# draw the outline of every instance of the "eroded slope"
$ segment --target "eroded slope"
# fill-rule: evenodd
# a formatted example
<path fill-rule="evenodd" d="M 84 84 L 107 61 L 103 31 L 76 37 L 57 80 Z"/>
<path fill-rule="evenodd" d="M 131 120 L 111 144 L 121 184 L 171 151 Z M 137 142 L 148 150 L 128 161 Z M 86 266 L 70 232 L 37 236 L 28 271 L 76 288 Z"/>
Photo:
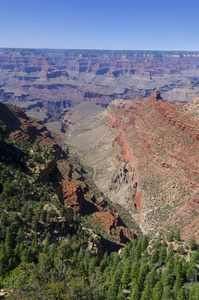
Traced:
<path fill-rule="evenodd" d="M 134 201 L 132 198 L 132 208 L 136 205 L 136 209 L 140 212 L 140 223 L 143 230 L 147 231 L 152 229 L 161 228 L 169 229 L 173 226 L 182 227 L 184 238 L 188 238 L 190 234 L 199 237 L 199 232 L 197 227 L 198 217 L 199 186 L 198 135 L 199 131 L 197 114 L 198 108 L 198 101 L 196 100 L 184 105 L 176 105 L 167 103 L 161 100 L 160 93 L 156 92 L 147 98 L 138 98 L 130 102 L 120 101 L 115 101 L 109 106 L 108 113 L 108 123 L 118 130 L 117 141 L 121 147 L 123 155 L 134 170 L 134 179 L 137 183 L 137 193 Z"/>
<path fill-rule="evenodd" d="M 88 227 L 98 230 L 98 234 L 103 236 L 104 246 L 113 247 L 121 243 L 125 243 L 133 238 L 136 233 L 127 227 L 116 210 L 107 200 L 103 198 L 101 192 L 97 189 L 89 175 L 78 162 L 77 156 L 71 158 L 67 149 L 58 144 L 46 127 L 41 121 L 28 117 L 19 107 L 11 105 L 5 105 L 0 102 L 0 120 L 6 129 L 8 138 L 14 143 L 18 141 L 30 145 L 34 145 L 30 151 L 31 158 L 29 163 L 31 171 L 27 171 L 32 181 L 33 186 L 41 183 L 45 184 L 52 183 L 57 197 L 62 205 L 70 206 L 76 212 L 87 217 L 85 223 Z M 48 148 L 51 154 L 49 160 L 44 163 L 41 168 L 38 162 L 43 159 L 48 152 Z M 34 151 L 38 147 L 43 149 L 41 157 Z M 5 160 L 5 156 L 0 158 Z M 103 221 L 105 217 L 106 222 Z"/>

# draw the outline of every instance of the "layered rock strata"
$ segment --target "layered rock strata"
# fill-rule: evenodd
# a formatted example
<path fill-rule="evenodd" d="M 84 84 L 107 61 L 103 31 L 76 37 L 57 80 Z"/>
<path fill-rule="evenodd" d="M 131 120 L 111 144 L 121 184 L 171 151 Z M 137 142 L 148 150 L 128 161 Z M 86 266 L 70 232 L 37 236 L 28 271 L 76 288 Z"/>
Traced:
<path fill-rule="evenodd" d="M 134 171 L 133 178 L 137 185 L 135 199 L 132 198 L 132 211 L 136 207 L 140 215 L 140 225 L 144 232 L 154 229 L 161 228 L 169 229 L 174 226 L 182 228 L 182 233 L 185 238 L 189 237 L 191 232 L 198 240 L 199 236 L 199 232 L 196 226 L 198 216 L 199 182 L 199 158 L 198 153 L 199 148 L 198 141 L 199 128 L 198 117 L 198 102 L 196 98 L 191 102 L 184 105 L 176 105 L 167 103 L 161 99 L 159 92 L 154 92 L 147 98 L 138 98 L 129 102 L 120 100 L 114 101 L 109 105 L 108 112 L 108 124 L 118 130 L 117 141 L 121 148 L 121 153 Z"/>
<path fill-rule="evenodd" d="M 122 221 L 116 210 L 112 208 L 108 202 L 102 198 L 97 199 L 96 194 L 99 194 L 99 191 L 90 186 L 86 181 L 83 175 L 83 171 L 79 165 L 71 162 L 68 151 L 64 151 L 47 129 L 46 126 L 39 121 L 31 118 L 26 115 L 21 108 L 11 105 L 7 105 L 0 103 L 0 119 L 7 128 L 7 134 L 11 140 L 15 140 L 31 142 L 32 143 L 37 142 L 38 145 L 53 149 L 54 155 L 52 155 L 52 159 L 40 170 L 35 165 L 36 184 L 47 183 L 53 178 L 53 182 L 58 198 L 61 203 L 71 207 L 76 214 L 89 215 L 91 219 L 90 225 L 93 223 L 93 227 L 95 227 L 93 222 L 97 218 L 100 231 L 104 231 L 106 235 L 113 245 L 118 244 L 122 244 L 136 237 L 138 233 L 128 228 Z M 68 218 L 72 216 L 70 209 L 68 209 L 69 213 Z M 102 222 L 105 215 L 106 217 L 106 222 Z"/>

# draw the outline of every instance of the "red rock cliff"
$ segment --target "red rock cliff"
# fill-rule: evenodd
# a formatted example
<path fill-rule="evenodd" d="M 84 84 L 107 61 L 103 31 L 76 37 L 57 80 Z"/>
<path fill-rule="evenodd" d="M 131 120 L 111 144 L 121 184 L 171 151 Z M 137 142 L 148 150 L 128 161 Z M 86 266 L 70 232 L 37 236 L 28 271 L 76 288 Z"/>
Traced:
<path fill-rule="evenodd" d="M 121 152 L 126 159 L 135 171 L 134 178 L 138 185 L 136 197 L 136 203 L 140 216 L 141 225 L 146 232 L 149 229 L 154 229 L 160 225 L 164 228 L 169 228 L 175 225 L 181 227 L 184 222 L 183 235 L 187 238 L 193 228 L 192 224 L 198 209 L 196 209 L 197 204 L 186 206 L 186 219 L 182 213 L 184 203 L 188 203 L 192 199 L 199 199 L 198 195 L 199 187 L 199 147 L 198 143 L 199 127 L 198 116 L 193 114 L 198 108 L 198 102 L 190 103 L 183 105 L 168 104 L 162 100 L 159 92 L 154 92 L 147 98 L 141 98 L 130 101 L 115 101 L 108 107 L 108 124 L 118 130 L 117 142 L 121 147 Z M 199 238 L 199 230 L 191 233 Z"/>

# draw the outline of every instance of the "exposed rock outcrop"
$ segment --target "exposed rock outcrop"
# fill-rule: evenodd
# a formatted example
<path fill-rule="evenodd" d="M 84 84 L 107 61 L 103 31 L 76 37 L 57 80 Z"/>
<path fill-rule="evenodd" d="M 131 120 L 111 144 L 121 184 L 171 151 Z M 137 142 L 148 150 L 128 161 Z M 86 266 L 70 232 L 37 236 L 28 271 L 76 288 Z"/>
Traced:
<path fill-rule="evenodd" d="M 140 223 L 144 232 L 159 226 L 166 228 L 170 228 L 170 226 L 180 226 L 181 222 L 184 222 L 182 233 L 187 239 L 187 232 L 193 230 L 197 204 L 188 205 L 190 199 L 198 199 L 199 183 L 199 175 L 198 154 L 199 147 L 198 142 L 199 126 L 197 113 L 193 114 L 194 111 L 198 111 L 198 102 L 195 100 L 184 105 L 176 105 L 167 103 L 161 99 L 159 92 L 154 92 L 147 98 L 142 99 L 138 98 L 129 102 L 121 101 L 113 102 L 108 109 L 108 123 L 118 130 L 117 141 L 121 148 L 121 153 L 134 171 L 133 179 L 137 185 L 135 200 L 136 208 L 140 214 Z M 187 217 L 182 221 L 181 213 L 185 204 L 187 212 Z M 198 232 L 194 230 L 192 234 L 198 239 L 199 237 Z M 133 200 L 131 205 L 135 208 Z M 191 215 L 193 219 L 191 222 Z"/>
<path fill-rule="evenodd" d="M 36 142 L 40 146 L 54 149 L 54 155 L 51 155 L 47 163 L 40 168 L 35 167 L 35 179 L 36 183 L 47 183 L 51 181 L 56 189 L 58 198 L 60 202 L 68 207 L 63 218 L 60 222 L 65 222 L 68 224 L 72 223 L 74 212 L 91 216 L 91 222 L 95 228 L 95 220 L 98 220 L 99 227 L 104 230 L 100 233 L 101 235 L 104 231 L 110 240 L 111 237 L 113 245 L 116 241 L 118 245 L 137 237 L 138 233 L 128 228 L 122 221 L 115 209 L 111 207 L 109 203 L 104 198 L 95 196 L 95 193 L 100 193 L 97 189 L 90 187 L 85 180 L 82 167 L 69 159 L 69 155 L 68 152 L 63 151 L 62 148 L 55 140 L 47 129 L 46 126 L 39 121 L 28 117 L 20 108 L 12 105 L 7 106 L 1 103 L 0 104 L 0 118 L 7 127 L 7 133 L 12 140 L 27 141 L 32 143 Z M 48 214 L 59 213 L 54 206 L 45 205 L 44 209 Z M 121 167 L 121 171 L 123 175 L 127 172 L 126 165 L 122 163 Z M 97 251 L 98 245 L 90 243 L 89 247 L 92 248 L 92 251 Z M 106 217 L 106 222 L 103 222 L 105 215 Z M 31 150 L 33 156 L 35 151 Z"/>
<path fill-rule="evenodd" d="M 0 101 L 15 103 L 31 114 L 43 120 L 48 121 L 59 121 L 63 115 L 63 109 L 74 106 L 86 101 L 87 102 L 97 103 L 106 108 L 112 100 L 120 98 L 127 100 L 139 96 L 147 96 L 159 86 L 160 91 L 165 94 L 170 101 L 186 102 L 191 99 L 193 95 L 199 95 L 199 82 L 197 70 L 199 67 L 199 56 L 197 52 L 169 52 L 147 51 L 120 51 L 76 50 L 49 50 L 44 49 L 40 50 L 30 49 L 0 49 L 0 66 L 2 82 L 0 86 Z M 193 77 L 190 77 L 189 70 L 192 70 Z"/>

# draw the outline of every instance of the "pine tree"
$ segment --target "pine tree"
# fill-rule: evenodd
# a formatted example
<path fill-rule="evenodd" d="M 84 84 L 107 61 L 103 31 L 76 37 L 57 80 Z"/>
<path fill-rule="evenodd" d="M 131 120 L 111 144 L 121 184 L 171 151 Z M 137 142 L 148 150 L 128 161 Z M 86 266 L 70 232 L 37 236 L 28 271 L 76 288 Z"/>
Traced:
<path fill-rule="evenodd" d="M 173 265 L 171 262 L 164 271 L 163 271 L 161 280 L 162 284 L 164 287 L 169 286 L 170 286 L 170 289 L 173 285 L 174 280 L 173 271 Z"/>
<path fill-rule="evenodd" d="M 111 259 L 112 257 L 112 264 L 110 273 L 111 277 L 113 276 L 120 261 L 120 257 L 117 252 L 112 252 L 110 256 Z"/>
<path fill-rule="evenodd" d="M 138 278 L 138 284 L 140 289 L 140 293 L 143 289 L 144 281 L 145 281 L 146 275 L 147 274 L 149 269 L 148 264 L 143 264 L 140 269 L 139 275 Z"/>
<path fill-rule="evenodd" d="M 152 292 L 151 286 L 148 284 L 147 284 L 144 289 L 142 296 L 141 295 L 141 300 L 151 300 Z"/>
<path fill-rule="evenodd" d="M 125 300 L 126 298 L 126 297 L 123 291 L 120 291 L 118 294 L 117 299 L 120 300 Z"/>
<path fill-rule="evenodd" d="M 177 229 L 174 236 L 177 241 L 181 241 L 181 230 L 179 229 Z"/>
<path fill-rule="evenodd" d="M 180 291 L 182 286 L 181 282 L 181 278 L 180 275 L 177 275 L 173 288 L 174 297 L 177 298 L 178 295 Z"/>
<path fill-rule="evenodd" d="M 138 240 L 136 247 L 134 251 L 134 260 L 139 260 L 141 257 L 141 240 Z"/>
<path fill-rule="evenodd" d="M 139 300 L 140 298 L 140 290 L 138 284 L 134 284 L 132 287 L 132 292 L 130 298 L 130 300 Z"/>
<path fill-rule="evenodd" d="M 131 268 L 130 277 L 132 281 L 135 279 L 137 279 L 139 274 L 139 265 L 137 261 L 135 261 L 132 266 Z"/>
<path fill-rule="evenodd" d="M 104 272 L 105 269 L 108 265 L 108 259 L 105 257 L 101 260 L 100 265 L 100 271 L 103 272 Z"/>
<path fill-rule="evenodd" d="M 153 267 L 153 268 L 146 276 L 146 278 L 144 283 L 145 287 L 147 285 L 149 285 L 152 289 L 153 287 L 154 286 L 156 282 L 156 278 L 157 274 L 155 267 Z"/>
<path fill-rule="evenodd" d="M 89 264 L 90 264 L 91 256 L 89 251 L 86 251 L 83 262 L 84 262 L 84 270 L 86 274 L 88 274 Z"/>
<path fill-rule="evenodd" d="M 17 235 L 16 239 L 17 243 L 21 243 L 24 239 L 24 233 L 22 228 L 20 227 L 17 233 Z"/>
<path fill-rule="evenodd" d="M 44 253 L 40 253 L 38 259 L 38 265 L 40 270 L 43 275 L 44 275 L 50 271 L 51 265 L 49 259 L 49 257 Z"/>
<path fill-rule="evenodd" d="M 199 298 L 199 283 L 195 283 L 191 289 L 189 296 L 189 300 L 198 300 Z"/>
<path fill-rule="evenodd" d="M 179 292 L 178 290 L 177 298 L 175 299 L 180 300 L 187 300 L 186 293 L 185 295 L 185 290 L 182 288 L 180 288 Z"/>
<path fill-rule="evenodd" d="M 180 262 L 180 258 L 179 255 L 176 255 L 174 261 L 173 271 L 173 275 L 177 276 L 181 276 L 182 274 L 182 266 Z"/>
<path fill-rule="evenodd" d="M 4 242 L 1 242 L 0 253 L 0 272 L 1 276 L 4 276 L 7 271 L 8 265 L 7 267 L 8 263 L 8 257 L 6 253 Z"/>
<path fill-rule="evenodd" d="M 162 265 L 163 263 L 164 265 L 167 254 L 166 246 L 162 246 L 161 250 L 160 251 L 159 260 L 159 264 L 160 268 Z"/>
<path fill-rule="evenodd" d="M 150 299 L 155 300 L 160 300 L 162 299 L 163 287 L 160 281 L 158 282 L 157 282 L 153 289 L 152 294 L 152 298 Z"/>
<path fill-rule="evenodd" d="M 150 261 L 150 263 L 154 264 L 154 263 L 158 262 L 159 256 L 159 250 L 156 248 L 155 248 L 152 254 Z"/>
<path fill-rule="evenodd" d="M 30 250 L 26 248 L 25 248 L 21 254 L 21 261 L 25 263 L 29 263 L 33 261 L 32 254 Z"/>
<path fill-rule="evenodd" d="M 168 233 L 167 238 L 168 242 L 172 242 L 174 238 L 174 232 L 172 229 L 172 231 Z"/>
<path fill-rule="evenodd" d="M 5 247 L 6 254 L 9 256 L 13 256 L 14 252 L 15 245 L 15 241 L 12 227 L 11 226 L 9 227 L 8 228 L 6 232 Z"/>
<path fill-rule="evenodd" d="M 171 298 L 171 290 L 170 286 L 166 285 L 168 286 L 165 286 L 163 290 L 162 299 L 160 300 L 170 300 Z"/>
<path fill-rule="evenodd" d="M 6 226 L 8 223 L 8 218 L 7 214 L 3 211 L 1 214 L 1 216 L 0 221 L 1 225 Z"/>
<path fill-rule="evenodd" d="M 130 277 L 131 265 L 131 261 L 129 257 L 128 259 L 126 259 L 123 270 L 123 273 L 121 281 L 123 288 L 127 288 L 129 283 L 130 283 Z"/>
<path fill-rule="evenodd" d="M 113 300 L 117 299 L 118 291 L 119 293 L 119 288 L 121 284 L 121 280 L 122 272 L 121 264 L 119 264 L 111 281 L 111 286 L 109 290 L 109 296 L 111 300 Z"/>
<path fill-rule="evenodd" d="M 147 235 L 143 235 L 141 242 L 141 252 L 143 253 L 146 248 L 147 248 L 148 244 L 148 239 Z"/>
<path fill-rule="evenodd" d="M 90 261 L 89 266 L 89 274 L 92 274 L 93 273 L 98 262 L 98 258 L 97 257 L 93 257 Z"/>
<path fill-rule="evenodd" d="M 195 238 L 191 238 L 189 241 L 189 245 L 192 251 L 193 250 L 197 250 L 198 247 L 196 242 Z"/>
<path fill-rule="evenodd" d="M 166 264 L 170 262 L 171 261 L 173 261 L 174 255 L 173 245 L 171 244 L 170 244 L 167 255 L 165 260 Z"/>

